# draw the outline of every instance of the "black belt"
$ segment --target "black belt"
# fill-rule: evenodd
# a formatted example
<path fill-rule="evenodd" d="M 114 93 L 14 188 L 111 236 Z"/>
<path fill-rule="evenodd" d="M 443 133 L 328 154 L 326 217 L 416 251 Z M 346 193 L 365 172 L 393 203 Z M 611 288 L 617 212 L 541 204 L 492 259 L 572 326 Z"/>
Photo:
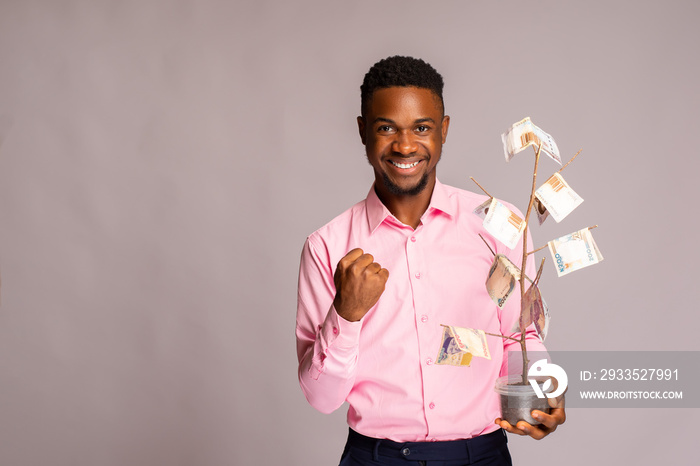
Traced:
<path fill-rule="evenodd" d="M 465 459 L 469 461 L 475 460 L 483 455 L 507 444 L 507 438 L 504 429 L 499 429 L 490 433 L 467 439 L 449 441 L 403 442 L 396 442 L 386 439 L 379 439 L 365 436 L 355 431 L 350 428 L 347 444 L 373 453 L 374 456 L 378 455 L 419 461 L 442 460 L 454 460 Z"/>

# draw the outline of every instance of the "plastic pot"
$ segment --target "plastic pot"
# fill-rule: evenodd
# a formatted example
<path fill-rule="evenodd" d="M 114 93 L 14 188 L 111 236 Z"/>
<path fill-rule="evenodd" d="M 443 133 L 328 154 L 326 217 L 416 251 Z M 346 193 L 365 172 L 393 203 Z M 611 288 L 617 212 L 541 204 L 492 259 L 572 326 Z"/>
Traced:
<path fill-rule="evenodd" d="M 501 413 L 501 418 L 507 421 L 514 427 L 518 421 L 522 420 L 534 426 L 540 423 L 531 417 L 531 412 L 535 409 L 549 414 L 550 408 L 547 398 L 539 398 L 530 384 L 522 385 L 522 375 L 501 376 L 496 380 L 495 391 L 500 395 Z M 534 377 L 541 390 L 545 393 L 552 389 L 542 390 L 543 384 L 549 379 L 546 377 Z"/>

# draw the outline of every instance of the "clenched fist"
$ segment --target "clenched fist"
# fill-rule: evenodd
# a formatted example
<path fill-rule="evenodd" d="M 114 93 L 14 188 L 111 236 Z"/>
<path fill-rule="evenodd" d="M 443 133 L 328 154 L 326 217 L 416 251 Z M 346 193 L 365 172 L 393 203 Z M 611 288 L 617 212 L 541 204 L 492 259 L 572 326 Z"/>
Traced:
<path fill-rule="evenodd" d="M 388 271 L 375 262 L 372 255 L 364 253 L 362 249 L 357 248 L 352 250 L 339 261 L 334 277 L 334 281 L 336 288 L 336 295 L 334 301 L 334 306 L 338 314 L 343 318 L 349 321 L 359 321 L 376 303 L 383 292 L 389 275 Z"/>

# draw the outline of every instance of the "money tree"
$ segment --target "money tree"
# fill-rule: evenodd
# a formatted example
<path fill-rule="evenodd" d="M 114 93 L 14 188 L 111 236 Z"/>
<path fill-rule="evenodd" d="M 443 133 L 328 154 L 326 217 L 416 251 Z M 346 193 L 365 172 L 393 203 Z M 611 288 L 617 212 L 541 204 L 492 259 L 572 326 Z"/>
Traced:
<path fill-rule="evenodd" d="M 529 200 L 524 218 L 513 212 L 484 189 L 475 179 L 471 178 L 489 198 L 473 212 L 483 218 L 483 226 L 495 238 L 513 250 L 522 237 L 522 262 L 519 267 L 511 262 L 507 257 L 493 252 L 494 260 L 486 280 L 487 291 L 498 307 L 502 308 L 519 281 L 521 304 L 520 316 L 510 335 L 488 333 L 481 330 L 444 325 L 443 343 L 438 358 L 438 364 L 469 365 L 473 355 L 490 359 L 485 334 L 515 341 L 520 344 L 522 356 L 522 385 L 526 385 L 529 362 L 526 345 L 526 329 L 533 323 L 540 339 L 544 341 L 549 327 L 549 312 L 538 287 L 545 261 L 543 257 L 534 280 L 524 274 L 528 257 L 545 248 L 549 248 L 559 277 L 604 260 L 590 232 L 595 226 L 589 227 L 550 241 L 545 245 L 531 251 L 527 251 L 527 238 L 530 216 L 534 208 L 537 213 L 540 226 L 550 215 L 558 223 L 584 201 L 562 177 L 561 172 L 580 154 L 580 150 L 563 166 L 557 145 L 552 137 L 531 122 L 529 116 L 511 126 L 502 136 L 505 156 L 507 163 L 516 154 L 531 146 L 536 154 Z M 537 189 L 537 179 L 540 157 L 543 152 L 562 167 Z M 526 290 L 526 280 L 531 284 Z"/>

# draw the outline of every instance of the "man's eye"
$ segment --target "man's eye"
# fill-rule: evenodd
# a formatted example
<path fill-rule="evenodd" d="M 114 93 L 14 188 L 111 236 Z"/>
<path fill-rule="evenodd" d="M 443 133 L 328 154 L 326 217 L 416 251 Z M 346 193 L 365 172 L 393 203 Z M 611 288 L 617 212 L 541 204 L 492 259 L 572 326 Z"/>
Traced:
<path fill-rule="evenodd" d="M 421 125 L 416 128 L 417 133 L 418 132 L 426 132 L 430 130 L 430 127 L 425 125 Z"/>
<path fill-rule="evenodd" d="M 379 132 L 390 132 L 394 129 L 389 125 L 382 125 L 384 126 L 380 126 L 378 129 Z"/>

